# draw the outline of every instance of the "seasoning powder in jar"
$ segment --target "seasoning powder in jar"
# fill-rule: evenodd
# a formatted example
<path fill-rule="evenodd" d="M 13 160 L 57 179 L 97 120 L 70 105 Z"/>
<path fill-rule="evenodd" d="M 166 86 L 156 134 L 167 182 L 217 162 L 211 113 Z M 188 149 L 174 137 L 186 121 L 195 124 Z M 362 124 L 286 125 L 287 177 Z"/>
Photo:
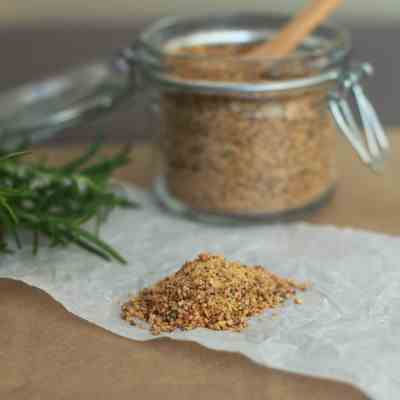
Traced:
<path fill-rule="evenodd" d="M 163 123 L 162 144 L 165 165 L 164 180 L 165 191 L 174 199 L 195 211 L 220 215 L 252 217 L 281 215 L 296 210 L 300 210 L 318 204 L 332 193 L 336 176 L 336 128 L 327 106 L 327 98 L 331 85 L 324 84 L 316 87 L 279 92 L 253 93 L 242 92 L 217 94 L 201 92 L 176 90 L 163 92 L 161 102 L 161 114 Z M 302 78 L 317 73 L 299 59 L 294 62 L 277 62 L 275 66 L 265 62 L 242 59 L 242 55 L 250 49 L 248 45 L 226 45 L 222 46 L 199 46 L 175 49 L 170 52 L 169 64 L 173 75 L 179 80 L 197 82 L 263 83 Z"/>

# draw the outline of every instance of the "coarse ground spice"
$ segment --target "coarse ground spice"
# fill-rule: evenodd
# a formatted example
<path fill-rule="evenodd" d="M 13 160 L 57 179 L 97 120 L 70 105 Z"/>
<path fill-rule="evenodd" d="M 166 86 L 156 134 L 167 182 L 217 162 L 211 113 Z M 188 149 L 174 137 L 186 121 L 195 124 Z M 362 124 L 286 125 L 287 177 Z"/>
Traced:
<path fill-rule="evenodd" d="M 162 151 L 165 165 L 164 182 L 167 191 L 176 199 L 195 210 L 225 215 L 253 216 L 281 214 L 286 211 L 301 209 L 317 202 L 331 191 L 336 181 L 336 129 L 326 102 L 331 85 L 321 85 L 313 88 L 281 93 L 256 94 L 234 93 L 227 95 L 195 92 L 165 91 L 161 97 L 162 139 Z M 241 60 L 240 55 L 243 50 L 234 46 L 182 48 L 169 61 L 172 75 L 184 80 L 201 80 L 257 83 L 262 81 L 307 76 L 317 72 L 297 63 L 279 63 L 268 71 L 275 73 L 265 77 L 265 64 Z M 195 54 L 195 59 L 180 57 L 182 53 L 188 55 Z M 208 50 L 211 57 L 203 59 Z M 214 57 L 221 52 L 221 57 Z M 200 54 L 203 58 L 197 59 Z"/>
<path fill-rule="evenodd" d="M 182 268 L 173 275 L 162 280 L 152 287 L 144 289 L 122 306 L 122 318 L 134 325 L 139 320 L 148 322 L 152 333 L 171 332 L 177 329 L 190 330 L 197 328 L 206 328 L 214 330 L 228 330 L 239 331 L 246 327 L 248 318 L 270 309 L 274 309 L 283 305 L 287 300 L 292 298 L 295 304 L 302 304 L 301 300 L 296 297 L 296 292 L 306 290 L 310 284 L 299 283 L 291 279 L 282 278 L 260 266 L 249 267 L 236 262 L 227 261 L 223 256 L 200 254 L 196 260 L 184 264 Z"/>

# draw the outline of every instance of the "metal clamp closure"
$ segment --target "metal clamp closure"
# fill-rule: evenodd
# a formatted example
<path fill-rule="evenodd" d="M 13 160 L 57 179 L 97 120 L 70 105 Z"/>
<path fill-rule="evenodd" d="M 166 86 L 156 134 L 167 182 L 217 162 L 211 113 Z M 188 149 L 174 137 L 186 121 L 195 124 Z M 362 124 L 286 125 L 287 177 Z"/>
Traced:
<path fill-rule="evenodd" d="M 362 161 L 376 171 L 382 170 L 383 163 L 389 153 L 390 145 L 388 138 L 373 106 L 367 97 L 361 84 L 362 78 L 373 75 L 373 69 L 371 64 L 363 63 L 353 66 L 339 78 L 339 86 L 337 90 L 331 93 L 329 101 L 330 108 L 337 125 L 348 140 Z M 353 97 L 357 109 L 362 128 L 360 127 L 350 105 Z"/>

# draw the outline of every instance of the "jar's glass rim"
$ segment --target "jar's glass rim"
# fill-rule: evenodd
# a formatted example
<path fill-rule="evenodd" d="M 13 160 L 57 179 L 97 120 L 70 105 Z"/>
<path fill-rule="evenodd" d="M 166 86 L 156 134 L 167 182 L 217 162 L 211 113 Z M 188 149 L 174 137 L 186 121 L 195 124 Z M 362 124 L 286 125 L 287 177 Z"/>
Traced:
<path fill-rule="evenodd" d="M 215 35 L 208 43 L 212 45 L 212 40 L 215 40 L 214 44 L 220 44 L 221 37 L 228 43 L 248 43 L 254 40 L 254 36 L 249 35 L 249 31 L 239 29 L 240 25 L 249 25 L 247 29 L 251 31 L 253 22 L 264 23 L 269 32 L 275 32 L 292 17 L 285 15 L 240 13 L 238 14 L 205 16 L 195 17 L 165 17 L 152 24 L 139 35 L 138 45 L 154 57 L 161 60 L 170 53 L 171 46 L 165 46 L 175 32 L 178 37 L 179 31 L 182 38 L 186 33 L 195 37 L 192 41 L 193 45 L 201 44 L 204 37 L 207 29 L 215 29 L 220 25 L 221 31 L 219 36 Z M 324 24 L 307 40 L 316 42 L 319 34 L 332 36 L 325 41 L 324 47 L 315 47 L 308 51 L 295 52 L 285 57 L 279 61 L 300 62 L 311 57 L 330 57 L 338 62 L 346 58 L 351 50 L 351 37 L 349 31 L 340 26 L 333 24 Z M 248 56 L 238 60 L 237 55 L 229 54 L 220 55 L 210 54 L 205 55 L 182 52 L 174 55 L 174 59 L 180 59 L 197 61 L 206 60 L 211 62 L 222 60 L 235 60 L 235 62 L 272 62 L 277 59 L 273 57 Z M 229 32 L 234 30 L 237 25 L 237 31 L 233 37 Z M 181 41 L 184 47 L 191 44 L 187 41 Z M 275 30 L 267 25 L 276 25 Z M 259 35 L 260 39 L 267 31 Z"/>

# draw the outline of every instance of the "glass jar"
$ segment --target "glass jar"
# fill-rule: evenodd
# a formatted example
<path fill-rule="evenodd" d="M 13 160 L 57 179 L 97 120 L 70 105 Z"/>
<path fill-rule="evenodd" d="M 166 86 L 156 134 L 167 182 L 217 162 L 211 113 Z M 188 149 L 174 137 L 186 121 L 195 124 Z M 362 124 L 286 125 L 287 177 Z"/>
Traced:
<path fill-rule="evenodd" d="M 236 220 L 240 219 L 273 220 L 292 216 L 323 205 L 331 196 L 334 191 L 337 175 L 336 145 L 337 131 L 330 107 L 330 101 L 337 120 L 344 117 L 344 130 L 349 127 L 349 107 L 344 110 L 335 108 L 344 98 L 339 92 L 340 82 L 349 87 L 349 60 L 350 44 L 348 34 L 333 28 L 322 27 L 308 38 L 297 52 L 284 59 L 254 58 L 246 55 L 257 42 L 270 39 L 287 22 L 286 18 L 247 15 L 243 16 L 204 18 L 165 21 L 144 33 L 141 37 L 132 58 L 136 62 L 147 82 L 158 90 L 157 104 L 160 120 L 160 148 L 163 159 L 163 170 L 155 182 L 155 192 L 163 205 L 177 212 L 208 219 Z M 354 132 L 350 132 L 351 140 L 366 162 L 372 162 L 367 151 L 352 139 Z M 350 74 L 357 74 L 357 83 L 363 69 L 354 68 Z"/>
<path fill-rule="evenodd" d="M 164 168 L 155 180 L 155 192 L 162 205 L 176 212 L 213 221 L 274 220 L 289 217 L 323 205 L 333 194 L 337 177 L 336 142 L 338 126 L 361 159 L 375 170 L 379 168 L 389 147 L 384 131 L 360 84 L 361 78 L 372 72 L 368 64 L 350 65 L 350 41 L 347 34 L 335 28 L 321 27 L 312 34 L 295 53 L 284 59 L 253 58 L 250 51 L 259 41 L 270 40 L 289 18 L 260 15 L 238 15 L 183 19 L 164 19 L 143 32 L 130 48 L 125 49 L 109 61 L 83 67 L 49 81 L 19 89 L 0 97 L 0 137 L 14 144 L 27 135 L 34 140 L 104 114 L 139 91 L 138 100 L 149 101 L 153 115 L 147 117 L 158 120 L 158 142 Z M 354 98 L 360 117 L 354 116 L 348 100 Z"/>

